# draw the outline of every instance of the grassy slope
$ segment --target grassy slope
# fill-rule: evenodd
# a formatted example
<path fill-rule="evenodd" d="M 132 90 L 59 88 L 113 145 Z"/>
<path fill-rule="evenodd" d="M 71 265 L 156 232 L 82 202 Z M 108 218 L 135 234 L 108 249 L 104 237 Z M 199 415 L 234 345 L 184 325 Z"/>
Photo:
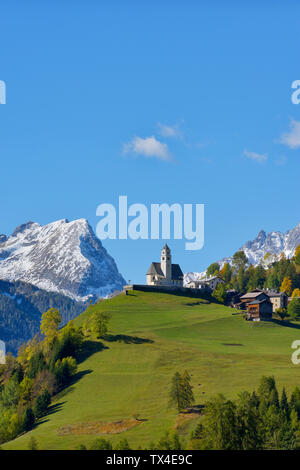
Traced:
<path fill-rule="evenodd" d="M 26 448 L 30 435 L 35 437 L 40 449 L 71 449 L 82 443 L 88 444 L 97 437 L 93 435 L 69 436 L 58 436 L 57 429 L 64 425 L 97 421 L 112 421 L 137 415 L 147 420 L 135 428 L 109 438 L 114 442 L 125 436 L 134 448 L 158 439 L 166 430 L 174 427 L 176 411 L 168 408 L 168 392 L 171 378 L 175 371 L 187 368 L 192 375 L 196 403 L 201 404 L 214 394 L 221 392 L 232 399 L 241 390 L 254 388 L 263 374 L 274 375 L 280 388 L 285 385 L 288 391 L 300 383 L 298 367 L 291 363 L 291 341 L 300 338 L 300 332 L 297 325 L 284 326 L 272 322 L 256 324 L 246 321 L 239 315 L 232 315 L 233 310 L 217 304 L 201 304 L 198 300 L 173 295 L 135 292 L 128 296 L 120 296 L 91 307 L 74 321 L 78 324 L 95 308 L 112 312 L 112 333 L 140 337 L 154 342 L 103 341 L 105 348 L 89 355 L 79 366 L 79 379 L 56 400 L 57 410 L 49 415 L 33 431 L 3 446 L 4 449 L 19 449 Z M 240 344 L 230 346 L 223 343 Z"/>

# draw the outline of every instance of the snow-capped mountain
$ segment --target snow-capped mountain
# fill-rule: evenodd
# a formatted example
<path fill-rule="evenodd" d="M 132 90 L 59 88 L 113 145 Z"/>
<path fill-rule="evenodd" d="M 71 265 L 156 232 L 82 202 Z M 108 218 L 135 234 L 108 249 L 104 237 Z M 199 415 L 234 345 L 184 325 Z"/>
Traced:
<path fill-rule="evenodd" d="M 239 250 L 243 250 L 248 259 L 249 264 L 252 264 L 256 266 L 262 262 L 269 263 L 278 259 L 283 252 L 287 258 L 293 257 L 296 248 L 300 243 L 300 222 L 295 228 L 284 233 L 277 231 L 267 233 L 263 230 L 260 231 L 255 239 L 244 244 Z M 221 266 L 226 262 L 231 263 L 233 257 L 229 257 L 220 261 Z M 268 252 L 271 256 L 265 260 L 263 259 Z"/>
<path fill-rule="evenodd" d="M 281 253 L 285 254 L 286 258 L 291 258 L 294 254 L 296 248 L 300 243 L 300 222 L 295 228 L 284 233 L 278 231 L 267 233 L 262 229 L 254 240 L 246 242 L 240 249 L 235 251 L 243 250 L 248 259 L 248 263 L 256 266 L 261 263 L 266 265 L 279 259 Z M 206 272 L 189 272 L 184 275 L 184 285 L 187 285 L 188 281 L 200 280 L 206 277 Z M 222 266 L 226 263 L 232 264 L 232 256 L 223 259 L 218 262 Z M 266 259 L 263 259 L 268 252 L 271 256 Z"/>
<path fill-rule="evenodd" d="M 107 252 L 100 241 L 95 235 L 86 219 L 80 219 L 70 222 L 64 219 L 43 226 L 33 222 L 29 222 L 16 228 L 11 236 L 0 235 L 0 279 L 11 281 L 22 281 L 33 285 L 50 292 L 57 292 L 76 300 L 85 300 L 91 295 L 102 297 L 107 295 L 116 290 L 121 289 L 126 282 L 118 271 L 115 261 Z"/>

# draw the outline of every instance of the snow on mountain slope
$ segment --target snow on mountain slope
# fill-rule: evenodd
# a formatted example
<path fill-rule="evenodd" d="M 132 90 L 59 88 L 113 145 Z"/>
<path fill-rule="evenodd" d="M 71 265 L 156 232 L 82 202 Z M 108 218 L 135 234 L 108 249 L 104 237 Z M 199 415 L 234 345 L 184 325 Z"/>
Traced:
<path fill-rule="evenodd" d="M 294 254 L 296 248 L 300 243 L 300 222 L 295 228 L 284 233 L 276 231 L 268 233 L 264 231 L 260 231 L 255 239 L 244 244 L 239 250 L 243 250 L 248 259 L 249 264 L 257 265 L 264 261 L 264 256 L 268 253 L 272 254 L 265 263 L 273 262 L 280 257 L 280 253 L 284 253 L 287 258 L 291 258 Z M 192 280 L 201 280 L 206 276 L 206 272 L 189 272 L 184 275 L 184 285 L 187 285 L 188 282 Z M 231 257 L 225 258 L 219 261 L 221 267 L 226 263 L 232 263 L 232 255 Z"/>
<path fill-rule="evenodd" d="M 244 244 L 240 249 L 244 251 L 248 259 L 249 264 L 257 265 L 264 261 L 264 257 L 268 252 L 272 255 L 269 261 L 273 261 L 279 258 L 281 253 L 284 253 L 287 258 L 291 258 L 294 254 L 296 248 L 300 243 L 300 222 L 295 228 L 284 233 L 276 231 L 267 233 L 264 230 L 260 231 L 255 239 Z M 232 257 L 228 257 L 220 261 L 221 265 L 222 265 L 226 262 L 232 263 Z"/>
<path fill-rule="evenodd" d="M 121 289 L 125 282 L 118 270 L 114 260 L 107 252 L 100 241 L 95 235 L 86 219 L 80 219 L 70 222 L 64 219 L 43 226 L 33 222 L 29 222 L 16 228 L 12 235 L 8 237 L 0 234 L 0 279 L 11 281 L 20 280 L 29 283 L 47 291 L 58 292 L 77 300 L 84 300 L 90 295 L 104 296 L 115 290 Z"/>

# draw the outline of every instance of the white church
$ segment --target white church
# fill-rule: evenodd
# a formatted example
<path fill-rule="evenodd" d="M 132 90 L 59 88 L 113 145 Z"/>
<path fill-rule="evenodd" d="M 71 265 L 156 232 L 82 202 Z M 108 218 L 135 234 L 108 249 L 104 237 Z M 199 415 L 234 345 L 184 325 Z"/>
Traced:
<path fill-rule="evenodd" d="M 183 274 L 179 265 L 177 264 L 172 264 L 171 250 L 166 243 L 161 252 L 161 262 L 152 262 L 146 274 L 146 281 L 147 285 L 154 286 L 172 286 L 183 287 Z"/>

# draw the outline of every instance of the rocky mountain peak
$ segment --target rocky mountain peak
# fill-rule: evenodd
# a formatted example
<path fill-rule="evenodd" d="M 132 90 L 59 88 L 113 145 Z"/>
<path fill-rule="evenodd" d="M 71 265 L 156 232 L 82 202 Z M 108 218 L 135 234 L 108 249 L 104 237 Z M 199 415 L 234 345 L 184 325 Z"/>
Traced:
<path fill-rule="evenodd" d="M 60 293 L 77 300 L 86 300 L 90 295 L 105 296 L 115 290 L 121 289 L 126 282 L 118 271 L 115 261 L 107 252 L 86 219 L 80 219 L 70 222 L 66 218 L 43 226 L 31 221 L 17 227 L 10 237 L 3 237 L 0 247 L 0 279 L 14 282 L 18 280 L 29 283 L 47 291 Z"/>

